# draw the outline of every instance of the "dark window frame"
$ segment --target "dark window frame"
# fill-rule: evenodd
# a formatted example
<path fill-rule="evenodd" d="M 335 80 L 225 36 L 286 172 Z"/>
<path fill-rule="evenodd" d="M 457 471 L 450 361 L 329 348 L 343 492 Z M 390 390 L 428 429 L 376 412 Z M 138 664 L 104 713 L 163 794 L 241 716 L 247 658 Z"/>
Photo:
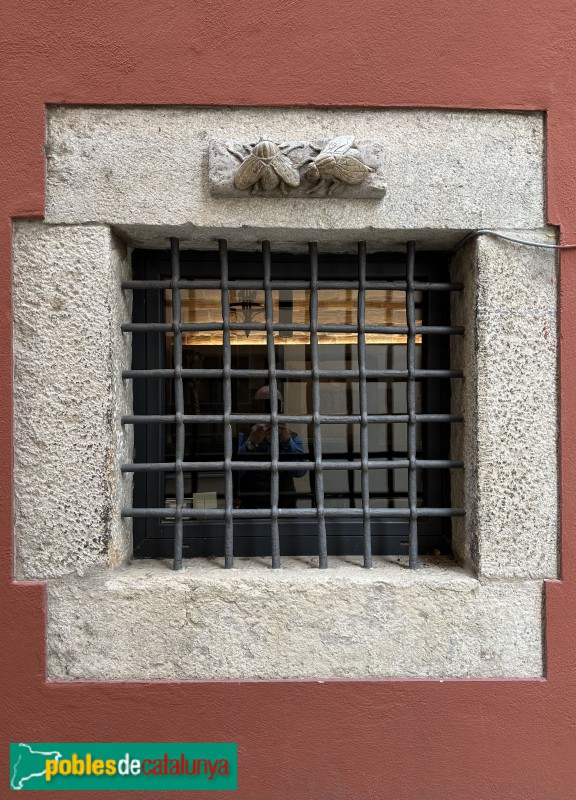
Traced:
<path fill-rule="evenodd" d="M 159 517 L 138 517 L 134 518 L 134 554 L 136 558 L 167 557 L 174 553 L 174 522 Z M 183 521 L 183 557 L 224 556 L 224 522 L 217 520 Z M 280 550 L 283 555 L 318 555 L 318 523 L 313 517 L 304 520 L 280 519 Z M 270 556 L 270 519 L 234 520 L 234 554 L 240 556 Z M 371 524 L 372 553 L 384 555 L 406 554 L 409 550 L 408 519 L 374 519 Z M 362 518 L 355 520 L 326 519 L 328 555 L 354 555 L 363 553 Z M 450 552 L 450 517 L 444 516 L 418 518 L 418 553 Z M 164 333 L 148 332 L 134 334 L 132 370 L 155 369 L 164 367 Z M 132 257 L 134 281 L 151 281 L 170 278 L 171 261 L 169 251 L 135 250 Z M 163 460 L 164 425 L 135 425 L 135 462 L 157 462 Z M 401 253 L 383 252 L 367 255 L 367 280 L 406 280 L 406 256 Z M 218 252 L 181 251 L 180 256 L 180 278 L 220 278 Z M 162 290 L 149 288 L 134 290 L 133 323 L 164 323 L 164 304 Z M 134 414 L 162 414 L 164 409 L 163 379 L 134 380 Z M 449 282 L 449 254 L 434 251 L 419 253 L 414 266 L 414 279 L 420 282 Z M 159 507 L 164 505 L 162 474 L 153 472 L 135 473 L 134 508 Z M 448 469 L 427 470 L 423 471 L 424 506 L 450 507 L 450 478 Z M 422 424 L 423 458 L 449 460 L 449 422 Z M 446 378 L 426 378 L 422 383 L 422 413 L 444 413 L 449 408 L 450 384 Z M 422 369 L 450 369 L 449 335 L 423 336 Z M 423 325 L 450 325 L 450 292 L 424 292 Z M 308 257 L 273 253 L 274 265 L 284 264 L 291 278 L 305 274 L 308 267 Z M 330 276 L 338 275 L 354 256 L 320 254 L 321 279 L 323 262 L 330 262 Z M 254 253 L 234 254 L 230 270 L 231 282 L 242 274 L 242 264 L 254 262 Z"/>

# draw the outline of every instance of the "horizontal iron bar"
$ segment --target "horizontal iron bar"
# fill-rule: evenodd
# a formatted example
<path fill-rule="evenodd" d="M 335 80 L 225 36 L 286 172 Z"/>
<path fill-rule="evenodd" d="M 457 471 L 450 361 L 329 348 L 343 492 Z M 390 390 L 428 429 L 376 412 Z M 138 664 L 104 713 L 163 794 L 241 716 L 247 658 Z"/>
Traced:
<path fill-rule="evenodd" d="M 171 289 L 173 285 L 172 280 L 130 280 L 122 283 L 122 289 Z M 463 283 L 437 282 L 416 282 L 414 284 L 414 289 L 420 291 L 463 291 Z M 218 290 L 222 287 L 219 279 L 205 279 L 193 280 L 181 279 L 178 283 L 178 289 L 213 289 Z M 310 281 L 302 280 L 273 280 L 270 287 L 274 290 L 304 290 L 310 288 Z M 366 290 L 393 290 L 404 291 L 407 287 L 406 281 L 366 281 Z M 317 285 L 319 290 L 329 290 L 340 289 L 345 290 L 356 289 L 360 286 L 357 280 L 344 281 L 319 281 Z M 231 280 L 229 284 L 229 290 L 243 289 L 264 290 L 264 280 Z"/>
<path fill-rule="evenodd" d="M 126 463 L 121 466 L 122 472 L 175 472 L 177 468 L 175 462 L 158 462 L 156 463 Z M 421 469 L 461 469 L 464 465 L 462 461 L 450 460 L 430 460 L 418 459 L 413 462 L 413 467 Z M 199 471 L 223 471 L 226 465 L 226 461 L 194 461 L 181 463 L 182 470 L 186 472 Z M 349 460 L 335 459 L 333 460 L 322 460 L 321 470 L 362 470 L 362 460 Z M 230 469 L 238 471 L 270 471 L 271 461 L 253 461 L 233 460 L 230 465 Z M 406 469 L 410 467 L 410 461 L 406 459 L 393 460 L 373 459 L 366 462 L 368 469 Z M 293 471 L 316 470 L 315 461 L 291 461 L 281 461 L 276 465 L 280 471 Z"/>
<path fill-rule="evenodd" d="M 371 499 L 407 499 L 407 495 L 406 491 L 381 490 L 370 493 Z M 329 499 L 347 499 L 352 498 L 357 499 L 361 498 L 362 494 L 360 490 L 353 491 L 344 490 L 340 491 L 329 491 Z M 312 491 L 297 491 L 289 494 L 297 500 L 302 499 L 310 500 L 315 496 Z M 225 492 L 216 492 L 217 500 L 225 499 Z M 423 498 L 425 494 L 423 490 L 418 490 L 418 498 Z M 256 493 L 254 495 L 268 496 L 267 492 Z M 189 497 L 186 499 L 190 500 L 193 498 Z"/>
<path fill-rule="evenodd" d="M 176 423 L 176 415 L 126 415 L 121 418 L 122 424 L 150 424 L 161 423 L 172 424 Z M 415 419 L 416 423 L 434 423 L 443 422 L 450 423 L 463 421 L 463 414 L 416 414 Z M 360 423 L 362 419 L 360 415 L 336 415 L 326 416 L 320 415 L 319 420 L 320 424 L 349 424 Z M 224 414 L 200 415 L 184 415 L 181 421 L 187 424 L 217 423 L 224 422 Z M 369 415 L 367 419 L 368 423 L 407 423 L 410 419 L 408 414 Z M 231 423 L 250 423 L 270 422 L 271 415 L 231 414 L 229 418 Z M 314 420 L 313 415 L 278 415 L 279 424 L 285 423 L 296 424 L 312 424 Z"/>
<path fill-rule="evenodd" d="M 393 378 L 408 378 L 409 374 L 417 378 L 460 378 L 464 375 L 461 370 L 440 369 L 432 370 L 415 370 L 411 373 L 407 370 L 365 370 L 366 379 Z M 122 379 L 143 378 L 174 378 L 176 374 L 176 369 L 152 369 L 148 370 L 123 370 Z M 182 378 L 223 378 L 223 369 L 182 369 L 179 373 Z M 267 379 L 270 371 L 263 369 L 233 369 L 229 371 L 231 377 L 246 378 L 260 378 Z M 359 378 L 359 370 L 320 370 L 316 373 L 319 378 Z M 278 369 L 276 373 L 277 378 L 309 378 L 313 376 L 313 370 L 288 370 Z"/>
<path fill-rule="evenodd" d="M 173 332 L 174 326 L 170 323 L 125 323 L 121 325 L 122 332 Z M 418 326 L 416 335 L 463 335 L 465 328 L 461 326 Z M 217 332 L 223 330 L 223 323 L 182 323 L 179 327 L 180 332 Z M 369 333 L 406 335 L 409 331 L 408 326 L 392 325 L 365 325 L 364 332 Z M 334 324 L 317 325 L 318 332 L 358 334 L 358 329 L 356 325 Z M 274 331 L 299 332 L 310 333 L 310 326 L 306 324 L 292 323 L 275 323 L 273 327 Z M 266 331 L 265 323 L 230 323 L 230 330 L 243 331 Z"/>
<path fill-rule="evenodd" d="M 122 517 L 175 517 L 175 510 L 168 508 L 126 508 L 121 511 Z M 464 509 L 458 508 L 421 508 L 416 509 L 414 513 L 419 517 L 439 517 L 462 516 L 466 515 Z M 195 509 L 185 508 L 181 511 L 182 517 L 206 519 L 210 518 L 223 519 L 225 515 L 225 509 Z M 406 508 L 371 508 L 370 517 L 393 517 L 406 518 L 410 516 L 410 510 Z M 317 509 L 313 508 L 286 509 L 278 508 L 277 513 L 278 517 L 285 518 L 317 517 Z M 233 518 L 271 518 L 271 509 L 233 509 Z M 363 517 L 363 509 L 337 508 L 324 508 L 324 516 L 329 517 Z"/>

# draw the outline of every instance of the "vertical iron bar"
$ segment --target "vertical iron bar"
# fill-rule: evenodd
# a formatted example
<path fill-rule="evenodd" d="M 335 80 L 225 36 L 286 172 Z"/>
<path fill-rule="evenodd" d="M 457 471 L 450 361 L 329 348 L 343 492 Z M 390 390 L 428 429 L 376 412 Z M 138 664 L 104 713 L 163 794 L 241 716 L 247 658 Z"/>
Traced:
<path fill-rule="evenodd" d="M 230 417 L 232 410 L 231 359 L 229 272 L 228 267 L 228 252 L 226 240 L 222 239 L 219 242 L 219 247 L 221 274 L 221 297 L 223 328 L 223 422 L 224 446 L 225 498 L 225 539 L 224 543 L 225 559 L 225 568 L 230 569 L 234 566 L 233 525 L 233 479 L 231 466 L 233 454 L 233 441 Z"/>
<path fill-rule="evenodd" d="M 175 516 L 174 550 L 173 569 L 178 570 L 182 569 L 183 532 L 184 480 L 183 466 L 185 445 L 185 426 L 183 421 L 184 409 L 184 395 L 182 373 L 182 344 L 181 319 L 180 270 L 179 239 L 171 237 L 171 265 L 172 313 L 174 376 L 175 411 L 176 431 L 175 476 L 176 501 Z"/>
<path fill-rule="evenodd" d="M 319 568 L 324 569 L 328 567 L 326 530 L 324 500 L 324 489 L 322 467 L 322 446 L 320 420 L 320 391 L 319 368 L 318 333 L 318 251 L 316 242 L 309 242 L 310 270 L 310 290 L 309 307 L 310 329 L 310 345 L 312 377 L 313 442 L 314 446 L 315 468 L 314 473 L 319 546 Z"/>
<path fill-rule="evenodd" d="M 354 460 L 355 453 L 354 436 L 355 423 L 350 423 L 346 425 L 346 454 L 349 460 Z M 348 490 L 348 501 L 350 509 L 356 507 L 355 495 L 356 475 L 354 471 L 348 470 L 347 474 Z M 354 413 L 354 408 L 353 387 L 350 379 L 346 379 L 346 405 L 347 413 L 351 415 Z M 345 356 L 345 361 L 344 365 L 346 370 L 353 371 L 352 360 L 352 346 L 348 344 L 344 346 Z"/>
<path fill-rule="evenodd" d="M 407 367 L 408 371 L 407 386 L 407 409 L 409 420 L 407 424 L 407 443 L 409 466 L 408 480 L 409 520 L 409 569 L 418 569 L 417 491 L 416 448 L 416 389 L 415 370 L 416 336 L 414 286 L 415 252 L 415 242 L 412 240 L 407 243 L 407 270 L 406 311 L 408 332 L 407 339 Z"/>
<path fill-rule="evenodd" d="M 388 502 L 388 507 L 396 507 L 396 501 L 394 498 L 396 485 L 395 470 L 390 469 L 386 471 Z M 396 407 L 394 395 L 394 382 L 387 378 L 386 385 L 386 414 L 396 413 Z M 386 437 L 388 457 L 394 457 L 393 452 L 395 449 L 395 428 L 393 422 L 386 424 Z M 390 370 L 394 367 L 395 346 L 391 344 L 386 344 L 386 369 Z M 386 292 L 387 298 L 390 294 Z"/>
<path fill-rule="evenodd" d="M 267 342 L 268 370 L 270 404 L 271 414 L 271 483 L 270 492 L 271 514 L 271 534 L 272 568 L 277 569 L 281 568 L 278 510 L 279 500 L 279 472 L 278 468 L 279 456 L 278 399 L 273 321 L 274 316 L 273 295 L 271 284 L 271 264 L 270 241 L 264 241 L 262 247 L 264 270 L 265 307 L 265 319 Z"/>
<path fill-rule="evenodd" d="M 366 314 L 366 242 L 358 242 L 358 268 L 359 282 L 357 306 L 358 347 L 359 385 L 360 417 L 361 483 L 362 498 L 364 546 L 363 548 L 364 568 L 372 568 L 372 554 L 370 504 L 369 473 L 368 465 L 369 453 L 368 409 L 367 394 L 366 369 L 366 340 L 365 336 Z"/>

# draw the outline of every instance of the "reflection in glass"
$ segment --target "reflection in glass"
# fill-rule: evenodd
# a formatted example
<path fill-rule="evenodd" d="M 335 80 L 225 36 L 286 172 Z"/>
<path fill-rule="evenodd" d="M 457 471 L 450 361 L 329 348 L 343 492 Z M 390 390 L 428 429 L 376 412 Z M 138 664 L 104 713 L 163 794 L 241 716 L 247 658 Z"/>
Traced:
<path fill-rule="evenodd" d="M 232 324 L 241 326 L 258 324 L 262 330 L 231 330 L 231 344 L 242 345 L 266 344 L 264 290 L 230 288 L 230 319 Z M 220 290 L 204 289 L 181 289 L 182 323 L 214 324 L 216 328 L 223 325 Z M 405 292 L 386 290 L 367 290 L 365 325 L 406 326 L 405 303 Z M 357 290 L 318 290 L 318 325 L 357 325 Z M 309 290 L 273 290 L 273 322 L 275 326 L 292 325 L 309 325 Z M 222 343 L 222 330 L 200 331 L 184 334 L 184 343 L 197 345 L 204 344 L 214 345 Z M 352 329 L 349 333 L 319 332 L 319 344 L 357 345 L 357 333 Z M 275 341 L 291 340 L 287 344 L 310 344 L 309 331 L 289 331 L 277 329 L 274 334 Z M 406 344 L 406 334 L 366 333 L 367 344 Z M 165 290 L 165 310 L 167 323 L 172 321 L 172 307 L 171 290 Z M 421 293 L 416 292 L 416 325 L 421 324 Z M 421 343 L 421 337 L 417 337 L 417 343 Z"/>
<path fill-rule="evenodd" d="M 219 329 L 183 333 L 183 368 L 188 369 L 223 369 L 221 295 L 218 290 L 182 290 L 182 322 L 213 325 Z M 223 426 L 221 421 L 186 424 L 185 461 L 199 462 L 222 461 L 224 450 Z M 321 370 L 358 371 L 357 332 L 319 332 L 319 360 Z M 320 411 L 324 416 L 359 415 L 358 376 L 320 379 Z M 379 371 L 406 369 L 406 334 L 370 333 L 366 335 L 367 370 Z M 235 461 L 270 461 L 270 422 L 248 422 L 233 424 L 233 449 Z M 243 329 L 231 331 L 232 370 L 268 370 L 265 330 Z M 222 378 L 184 378 L 185 415 L 221 415 L 223 411 Z M 309 331 L 274 330 L 276 369 L 298 371 L 311 370 Z M 359 423 L 322 424 L 322 455 L 324 460 L 360 461 Z M 185 475 L 186 504 L 190 507 L 224 507 L 224 474 L 199 468 Z M 368 414 L 406 414 L 406 380 L 382 378 L 367 380 Z M 360 471 L 351 469 L 323 470 L 326 507 L 361 507 Z M 371 506 L 376 507 L 405 507 L 407 503 L 407 471 L 379 469 L 370 473 Z M 369 291 L 366 300 L 366 325 L 406 326 L 404 291 Z M 357 325 L 357 294 L 355 290 L 319 290 L 319 325 Z M 270 508 L 270 473 L 238 469 L 234 471 L 234 506 L 246 508 Z M 314 461 L 313 430 L 310 420 L 280 422 L 280 461 Z M 269 399 L 266 378 L 234 377 L 231 382 L 233 414 L 269 414 Z M 296 469 L 280 471 L 280 507 L 315 507 L 314 470 Z M 273 318 L 275 326 L 309 325 L 309 294 L 307 290 L 274 290 L 273 295 Z M 370 458 L 391 459 L 406 457 L 406 423 L 372 423 L 370 429 Z M 294 418 L 313 414 L 311 377 L 279 378 L 280 413 Z M 230 320 L 235 325 L 265 325 L 264 291 L 230 289 Z M 175 460 L 175 425 L 164 426 L 165 461 Z M 164 382 L 165 414 L 174 414 L 173 380 Z M 172 504 L 175 492 L 173 475 L 165 474 L 166 505 Z M 165 367 L 173 367 L 173 335 L 166 334 Z M 165 320 L 172 321 L 171 291 L 165 292 Z M 421 366 L 421 337 L 417 337 L 416 368 Z M 417 409 L 421 408 L 421 386 L 417 386 Z M 420 297 L 416 322 L 421 322 Z M 418 450 L 423 446 L 418 428 Z"/>

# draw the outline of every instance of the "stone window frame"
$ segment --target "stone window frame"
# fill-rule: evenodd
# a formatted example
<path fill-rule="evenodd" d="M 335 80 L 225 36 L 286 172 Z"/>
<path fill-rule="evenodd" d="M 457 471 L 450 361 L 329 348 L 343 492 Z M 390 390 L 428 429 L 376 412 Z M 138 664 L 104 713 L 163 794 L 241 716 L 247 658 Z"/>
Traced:
<path fill-rule="evenodd" d="M 453 346 L 454 365 L 466 364 L 466 382 L 452 391 L 467 417 L 461 438 L 455 431 L 452 447 L 465 453 L 464 479 L 454 478 L 454 495 L 466 498 L 467 518 L 454 526 L 454 553 L 460 565 L 434 560 L 410 574 L 400 559 L 385 559 L 369 572 L 347 558 L 320 576 L 303 558 L 279 573 L 249 563 L 226 573 L 213 563 L 197 563 L 176 578 L 162 562 L 130 564 L 130 527 L 117 514 L 131 495 L 130 478 L 120 476 L 118 467 L 132 447 L 118 420 L 131 406 L 130 387 L 117 377 L 129 360 L 129 341 L 118 324 L 130 317 L 129 301 L 118 287 L 128 275 L 130 246 L 157 244 L 174 234 L 195 247 L 221 236 L 241 247 L 257 236 L 296 250 L 313 235 L 322 243 L 365 240 L 382 248 L 414 237 L 420 247 L 451 247 L 469 230 L 488 226 L 548 242 L 543 201 L 543 115 L 502 112 L 358 111 L 287 109 L 123 109 L 49 108 L 46 220 L 14 223 L 15 573 L 18 580 L 45 580 L 48 585 L 48 669 L 51 679 L 168 679 L 458 677 L 538 677 L 544 673 L 542 581 L 557 576 L 556 378 L 556 299 L 554 254 L 483 236 L 466 244 L 453 259 L 454 279 L 465 282 L 464 301 L 453 308 L 453 324 L 466 323 L 469 334 Z M 373 201 L 215 201 L 206 195 L 205 154 L 209 137 L 266 130 L 284 139 L 305 126 L 318 139 L 350 130 L 388 143 L 388 199 Z M 134 638 L 138 620 L 156 629 L 144 646 Z M 167 201 L 167 189 L 160 176 L 181 188 L 176 203 Z M 123 613 L 135 621 L 122 625 Z M 119 644 L 111 653 L 110 636 Z"/>

